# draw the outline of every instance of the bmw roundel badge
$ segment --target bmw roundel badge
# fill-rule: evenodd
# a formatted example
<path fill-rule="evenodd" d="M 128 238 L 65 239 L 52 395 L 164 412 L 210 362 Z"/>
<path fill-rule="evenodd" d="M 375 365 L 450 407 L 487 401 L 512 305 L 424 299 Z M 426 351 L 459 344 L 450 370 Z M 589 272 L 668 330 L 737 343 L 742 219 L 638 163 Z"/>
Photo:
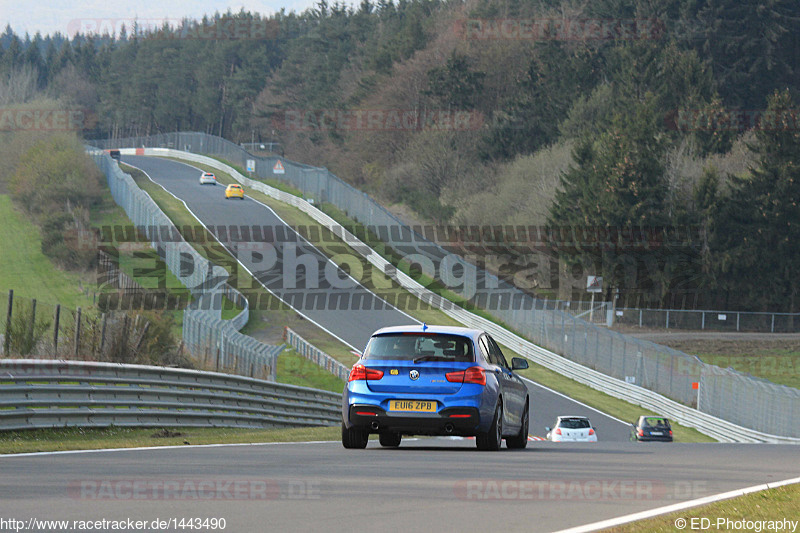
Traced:
<path fill-rule="evenodd" d="M 414 369 L 410 371 L 409 376 L 411 380 L 415 380 L 419 379 L 420 374 L 419 373 L 416 369 Z"/>

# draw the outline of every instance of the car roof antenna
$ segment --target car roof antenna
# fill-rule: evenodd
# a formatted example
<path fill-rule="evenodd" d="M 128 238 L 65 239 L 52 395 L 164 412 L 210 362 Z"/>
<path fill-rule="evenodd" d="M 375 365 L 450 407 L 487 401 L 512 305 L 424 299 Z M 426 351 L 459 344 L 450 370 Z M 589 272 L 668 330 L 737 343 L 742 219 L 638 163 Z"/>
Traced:
<path fill-rule="evenodd" d="M 428 328 L 427 324 L 424 322 L 423 321 L 422 327 L 422 331 L 426 331 Z"/>

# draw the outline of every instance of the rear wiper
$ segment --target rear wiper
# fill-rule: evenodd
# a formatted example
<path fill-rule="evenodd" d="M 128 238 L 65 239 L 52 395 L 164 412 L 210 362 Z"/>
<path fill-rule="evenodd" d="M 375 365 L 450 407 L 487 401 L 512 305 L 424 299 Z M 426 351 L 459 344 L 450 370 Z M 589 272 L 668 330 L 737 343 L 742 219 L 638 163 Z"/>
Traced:
<path fill-rule="evenodd" d="M 439 356 L 431 355 L 425 355 L 414 359 L 413 362 L 415 364 L 425 361 L 431 361 L 439 358 L 437 357 Z"/>

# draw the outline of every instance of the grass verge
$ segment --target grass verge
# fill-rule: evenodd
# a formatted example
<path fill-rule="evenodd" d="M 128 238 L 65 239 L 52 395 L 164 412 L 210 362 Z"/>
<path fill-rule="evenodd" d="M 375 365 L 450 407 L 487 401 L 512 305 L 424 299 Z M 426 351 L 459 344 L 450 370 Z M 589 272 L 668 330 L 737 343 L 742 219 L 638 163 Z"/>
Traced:
<path fill-rule="evenodd" d="M 276 373 L 279 382 L 330 391 L 336 393 L 342 393 L 344 386 L 344 382 L 315 363 L 307 359 L 291 349 L 286 349 L 278 358 Z"/>
<path fill-rule="evenodd" d="M 334 357 L 354 362 L 356 358 L 350 354 L 350 349 L 335 338 L 316 327 L 294 311 L 269 292 L 243 268 L 238 268 L 236 259 L 208 232 L 204 230 L 201 235 L 183 236 L 201 255 L 226 269 L 229 275 L 229 283 L 248 296 L 250 304 L 250 320 L 241 332 L 264 342 L 272 344 L 280 344 L 284 326 L 289 326 L 320 349 Z M 132 167 L 124 165 L 125 172 L 129 173 L 140 188 L 148 194 L 179 230 L 201 227 L 200 223 L 191 213 L 182 202 L 167 192 L 164 188 L 150 180 L 144 173 Z M 233 179 L 210 168 L 202 168 L 214 172 L 220 184 L 233 183 Z"/>
<path fill-rule="evenodd" d="M 668 532 L 672 533 L 681 529 L 692 530 L 731 531 L 779 531 L 783 529 L 756 526 L 755 523 L 775 521 L 780 522 L 785 519 L 796 521 L 800 515 L 800 483 L 766 490 L 727 500 L 691 509 L 635 522 L 603 531 L 609 533 Z M 730 525 L 740 521 L 753 522 L 753 526 L 739 527 Z M 679 527 L 681 519 L 685 521 L 683 527 Z M 723 519 L 722 525 L 717 523 L 717 519 Z M 706 519 L 710 521 L 705 523 L 701 520 Z"/>
<path fill-rule="evenodd" d="M 415 298 L 407 298 L 408 293 L 381 273 L 356 252 L 303 212 L 257 191 L 247 190 L 246 194 L 272 208 L 284 221 L 298 230 L 332 260 L 347 271 L 368 289 L 390 301 L 402 298 L 409 303 L 414 302 L 416 308 L 403 308 L 407 313 L 417 319 L 431 324 L 462 325 L 439 310 L 422 304 Z M 599 410 L 626 421 L 633 421 L 643 414 L 651 414 L 640 407 L 612 397 L 537 365 L 533 365 L 523 375 Z M 716 442 L 696 430 L 675 424 L 674 431 L 676 440 L 683 442 Z M 434 283 L 420 278 L 420 274 L 412 269 L 405 273 L 418 277 L 417 281 L 442 296 L 448 297 L 452 294 Z M 193 163 L 204 170 L 214 171 L 221 183 L 235 182 L 232 177 L 223 172 Z M 338 212 L 334 218 L 329 209 L 328 215 L 344 226 L 351 227 L 357 225 Z M 345 357 L 327 352 L 345 364 L 352 365 L 356 360 L 355 356 Z M 366 243 L 379 248 L 379 253 L 386 254 L 386 245 L 380 241 L 371 241 Z M 519 355 L 507 347 L 502 347 L 508 359 Z M 323 351 L 328 351 L 311 339 L 305 337 Z M 361 277 L 354 272 L 353 267 L 361 270 Z M 390 262 L 393 257 L 384 255 Z M 484 318 L 491 319 L 486 313 Z"/>
<path fill-rule="evenodd" d="M 80 289 L 83 284 L 89 284 L 92 280 L 90 275 L 60 270 L 41 250 L 41 233 L 38 227 L 13 205 L 11 198 L 5 194 L 0 194 L 0 220 L 3 220 L 4 228 L 0 235 L 0 250 L 2 250 L 2 268 L 0 268 L 0 287 L 4 290 L 14 290 L 15 297 L 34 298 L 41 302 L 58 303 L 65 307 L 72 309 L 79 307 L 86 309 L 93 307 L 93 298 Z"/>
<path fill-rule="evenodd" d="M 520 375 L 546 386 L 605 413 L 627 422 L 634 422 L 642 415 L 655 415 L 659 414 L 618 399 L 589 387 L 534 363 L 530 363 L 529 369 L 520 371 Z M 716 442 L 716 440 L 694 429 L 683 426 L 672 421 L 673 437 L 676 442 Z M 503 350 L 506 354 L 512 351 L 503 346 Z"/>
<path fill-rule="evenodd" d="M 780 348 L 776 349 L 760 349 L 747 354 L 739 353 L 722 354 L 718 353 L 702 353 L 696 354 L 703 362 L 725 368 L 731 367 L 738 371 L 766 379 L 774 383 L 800 389 L 800 351 Z"/>
<path fill-rule="evenodd" d="M 74 428 L 40 429 L 0 432 L 0 453 L 5 454 L 56 451 L 165 446 L 231 443 L 281 442 L 315 441 L 322 440 L 338 440 L 340 436 L 340 427 L 329 427 L 269 429 L 211 428 L 130 428 L 113 426 L 106 428 Z"/>

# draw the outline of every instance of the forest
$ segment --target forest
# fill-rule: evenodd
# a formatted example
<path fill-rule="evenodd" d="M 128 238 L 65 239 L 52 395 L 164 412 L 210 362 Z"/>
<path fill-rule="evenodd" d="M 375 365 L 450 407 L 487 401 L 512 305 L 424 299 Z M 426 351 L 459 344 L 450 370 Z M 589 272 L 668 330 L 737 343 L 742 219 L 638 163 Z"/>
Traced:
<path fill-rule="evenodd" d="M 137 25 L 66 35 L 16 35 L 9 26 L 0 37 L 0 139 L 27 127 L 13 112 L 55 106 L 79 118 L 78 134 L 86 140 L 176 131 L 202 131 L 238 142 L 278 142 L 290 159 L 325 167 L 411 221 L 438 224 L 546 228 L 548 253 L 558 258 L 560 269 L 603 275 L 608 298 L 618 289 L 622 305 L 794 312 L 800 307 L 800 133 L 797 108 L 800 94 L 800 4 L 793 0 L 664 0 L 529 1 L 517 0 L 364 0 L 355 6 L 321 0 L 312 10 L 265 15 L 242 10 L 144 28 Z M 505 275 L 511 278 L 531 260 L 522 247 L 509 245 Z M 35 163 L 28 156 L 27 163 L 11 170 L 13 183 L 25 183 L 24 171 Z M 642 244 L 630 235 L 643 228 L 659 236 Z"/>

